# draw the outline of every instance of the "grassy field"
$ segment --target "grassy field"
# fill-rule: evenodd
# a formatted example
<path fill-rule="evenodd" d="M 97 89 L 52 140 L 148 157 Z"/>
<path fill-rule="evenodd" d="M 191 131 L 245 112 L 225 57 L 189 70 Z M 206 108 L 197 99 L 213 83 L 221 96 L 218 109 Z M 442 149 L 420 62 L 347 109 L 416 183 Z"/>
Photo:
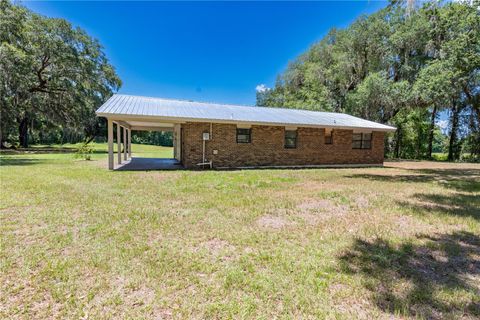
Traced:
<path fill-rule="evenodd" d="M 70 152 L 54 153 L 45 147 L 37 152 L 1 155 L 0 234 L 0 318 L 82 318 L 99 319 L 122 318 L 258 318 L 262 319 L 281 318 L 386 318 L 457 318 L 472 319 L 480 317 L 480 166 L 475 164 L 455 164 L 431 162 L 391 162 L 384 168 L 284 170 L 116 172 L 106 170 L 105 145 L 99 144 L 92 161 L 75 160 Z M 134 156 L 171 156 L 171 149 L 133 145 Z"/>

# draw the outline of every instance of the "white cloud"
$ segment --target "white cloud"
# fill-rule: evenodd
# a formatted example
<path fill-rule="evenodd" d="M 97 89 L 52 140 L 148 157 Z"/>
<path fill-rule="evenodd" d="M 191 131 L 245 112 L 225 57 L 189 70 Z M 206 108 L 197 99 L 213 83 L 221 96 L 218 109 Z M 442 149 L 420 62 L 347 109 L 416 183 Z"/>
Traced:
<path fill-rule="evenodd" d="M 260 84 L 256 86 L 256 91 L 262 93 L 270 89 L 271 88 L 269 88 L 264 84 Z"/>

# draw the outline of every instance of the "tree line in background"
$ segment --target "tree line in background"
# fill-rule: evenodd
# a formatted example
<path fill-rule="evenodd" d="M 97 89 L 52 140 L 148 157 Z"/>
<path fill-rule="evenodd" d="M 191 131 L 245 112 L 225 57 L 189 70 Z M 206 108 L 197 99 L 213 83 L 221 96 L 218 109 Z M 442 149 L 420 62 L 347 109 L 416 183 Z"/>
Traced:
<path fill-rule="evenodd" d="M 99 42 L 88 35 L 79 28 L 73 28 L 71 24 L 62 19 L 48 18 L 36 14 L 22 6 L 14 4 L 7 0 L 0 0 L 0 74 L 1 142 L 3 147 L 5 141 L 27 147 L 29 143 L 52 143 L 75 142 L 95 137 L 101 129 L 100 123 L 95 116 L 95 110 L 121 86 L 121 82 L 114 69 L 109 63 Z"/>
<path fill-rule="evenodd" d="M 290 64 L 285 72 L 279 76 L 273 89 L 263 88 L 257 92 L 257 106 L 303 108 L 321 111 L 344 112 L 367 119 L 396 126 L 397 130 L 394 135 L 387 136 L 386 155 L 398 158 L 432 158 L 432 152 L 448 151 L 448 160 L 458 160 L 462 152 L 468 153 L 472 159 L 480 159 L 480 20 L 478 3 L 469 2 L 424 2 L 418 7 L 411 1 L 391 1 L 387 7 L 373 14 L 361 17 L 345 29 L 333 29 L 321 40 Z M 441 114 L 448 119 L 448 127 L 442 129 L 437 123 Z"/>
<path fill-rule="evenodd" d="M 173 132 L 162 131 L 157 132 L 151 131 L 133 131 L 132 136 L 132 143 L 146 144 L 171 147 L 173 146 Z"/>
<path fill-rule="evenodd" d="M 36 14 L 24 7 L 5 0 L 0 0 L 0 143 L 2 147 L 9 145 L 26 147 L 30 144 L 58 144 L 96 141 L 100 142 L 105 141 L 106 129 L 106 121 L 95 116 L 95 110 L 120 88 L 121 82 L 113 67 L 108 61 L 100 43 L 79 28 L 75 28 L 63 19 L 49 18 Z M 135 132 L 132 136 L 132 142 L 168 146 L 172 146 L 172 134 L 168 132 Z"/>
<path fill-rule="evenodd" d="M 480 21 L 478 4 L 470 2 L 424 2 L 417 9 L 412 1 L 392 1 L 386 8 L 368 16 L 362 16 L 346 29 L 333 29 L 320 41 L 289 65 L 286 71 L 279 76 L 274 88 L 257 91 L 257 106 L 304 108 L 313 110 L 343 112 L 398 127 L 396 134 L 387 136 L 386 155 L 399 158 L 432 158 L 432 152 L 448 151 L 448 160 L 457 160 L 462 153 L 468 153 L 474 159 L 480 159 Z M 64 20 L 44 17 L 8 0 L 0 0 L 0 145 L 5 146 L 4 142 L 25 147 L 30 143 L 48 144 L 100 140 L 106 135 L 105 121 L 95 117 L 95 110 L 121 87 L 121 81 L 107 59 L 99 42 Z M 133 142 L 163 145 L 172 145 L 171 133 L 139 132 L 132 136 Z M 446 129 L 438 125 L 439 117 L 448 119 Z"/>

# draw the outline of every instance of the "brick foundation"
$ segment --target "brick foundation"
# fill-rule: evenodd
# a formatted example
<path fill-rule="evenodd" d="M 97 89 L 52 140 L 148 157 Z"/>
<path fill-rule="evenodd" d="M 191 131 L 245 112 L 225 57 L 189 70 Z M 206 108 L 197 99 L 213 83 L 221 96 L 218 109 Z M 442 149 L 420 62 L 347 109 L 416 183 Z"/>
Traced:
<path fill-rule="evenodd" d="M 214 168 L 226 167 L 230 168 L 241 167 L 322 165 L 343 164 L 383 164 L 384 154 L 384 133 L 375 131 L 372 135 L 372 149 L 352 149 L 352 130 L 334 129 L 333 134 L 333 144 L 324 144 L 324 129 L 318 128 L 306 128 L 298 127 L 297 132 L 297 149 L 284 149 L 284 126 L 251 126 L 251 143 L 236 143 L 236 125 L 228 124 L 212 124 L 212 139 L 206 142 L 206 157 L 208 161 L 212 160 Z M 199 168 L 196 164 L 202 162 L 202 132 L 210 132 L 210 123 L 184 123 L 182 127 L 182 163 L 187 168 Z M 214 154 L 215 149 L 218 153 Z"/>

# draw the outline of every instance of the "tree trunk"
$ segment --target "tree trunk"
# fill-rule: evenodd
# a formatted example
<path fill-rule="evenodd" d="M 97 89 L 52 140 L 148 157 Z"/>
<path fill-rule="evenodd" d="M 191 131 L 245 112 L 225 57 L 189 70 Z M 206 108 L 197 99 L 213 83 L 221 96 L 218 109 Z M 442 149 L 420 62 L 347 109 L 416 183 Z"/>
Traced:
<path fill-rule="evenodd" d="M 19 138 L 20 146 L 24 148 L 27 148 L 28 146 L 28 119 L 25 115 L 19 122 Z"/>
<path fill-rule="evenodd" d="M 433 145 L 434 134 L 435 128 L 435 123 L 437 111 L 437 107 L 435 104 L 434 107 L 432 111 L 430 127 L 429 131 L 428 144 L 428 153 L 427 155 L 428 159 L 432 159 Z"/>
<path fill-rule="evenodd" d="M 400 158 L 400 153 L 401 135 L 401 129 L 402 128 L 398 127 L 396 133 L 395 149 L 394 154 L 395 152 L 395 158 Z"/>
<path fill-rule="evenodd" d="M 88 144 L 94 140 L 95 138 L 95 136 L 91 136 L 90 138 L 86 139 L 84 143 L 87 144 Z"/>
<path fill-rule="evenodd" d="M 452 161 L 456 160 L 457 154 L 456 150 L 457 146 L 457 135 L 459 115 L 458 114 L 458 108 L 455 101 L 453 101 L 453 105 L 451 111 L 452 111 L 451 126 L 451 127 L 448 156 L 448 161 Z"/>

